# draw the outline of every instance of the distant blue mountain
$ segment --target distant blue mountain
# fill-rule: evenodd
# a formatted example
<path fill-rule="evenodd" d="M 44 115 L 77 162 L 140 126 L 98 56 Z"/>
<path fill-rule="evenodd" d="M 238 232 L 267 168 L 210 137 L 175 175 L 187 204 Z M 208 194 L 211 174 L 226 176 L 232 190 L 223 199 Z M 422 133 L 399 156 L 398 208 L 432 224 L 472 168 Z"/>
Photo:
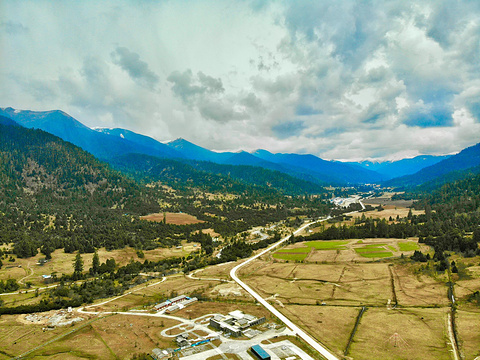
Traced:
<path fill-rule="evenodd" d="M 416 186 L 436 179 L 442 177 L 447 177 L 448 179 L 450 173 L 459 172 L 476 167 L 480 165 L 480 143 L 467 148 L 455 155 L 449 157 L 431 166 L 422 169 L 414 174 L 393 179 L 385 182 L 385 185 L 390 186 Z"/>
<path fill-rule="evenodd" d="M 236 153 L 226 152 L 220 153 L 209 150 L 192 143 L 182 138 L 177 139 L 166 144 L 166 145 L 180 153 L 184 158 L 194 160 L 215 162 L 216 163 L 222 163 L 235 154 Z"/>
<path fill-rule="evenodd" d="M 0 116 L 0 123 L 1 125 L 12 126 L 20 126 L 19 124 L 9 118 L 4 116 Z"/>
<path fill-rule="evenodd" d="M 252 154 L 267 161 L 273 162 L 296 169 L 302 169 L 302 171 L 306 171 L 314 176 L 318 177 L 334 179 L 338 183 L 373 183 L 378 182 L 384 179 L 381 175 L 373 171 L 359 167 L 352 166 L 346 163 L 324 160 L 313 155 L 305 154 L 278 153 L 274 154 L 264 150 L 257 150 Z"/>
<path fill-rule="evenodd" d="M 40 112 L 24 110 L 16 110 L 12 108 L 0 108 L 0 115 L 12 119 L 19 124 L 28 128 L 36 128 L 48 132 L 76 145 L 89 152 L 98 158 L 106 160 L 118 156 L 131 153 L 138 153 L 162 157 L 172 157 L 172 150 L 165 146 L 163 151 L 161 146 L 153 148 L 150 146 L 142 145 L 140 140 L 129 133 L 129 135 L 134 141 L 123 138 L 119 136 L 93 130 L 89 128 L 67 114 L 59 110 Z M 182 157 L 178 153 L 175 157 Z"/>
<path fill-rule="evenodd" d="M 133 132 L 125 129 L 117 128 L 95 128 L 96 131 L 123 139 L 124 139 L 139 146 L 144 150 L 149 152 L 154 151 L 163 154 L 163 157 L 172 158 L 183 158 L 183 155 L 179 152 L 173 149 L 167 145 L 156 140 L 150 137 Z M 151 149 L 147 150 L 144 149 Z"/>
<path fill-rule="evenodd" d="M 363 168 L 374 171 L 384 176 L 385 179 L 390 179 L 416 173 L 422 169 L 433 165 L 450 157 L 449 155 L 443 156 L 422 155 L 413 158 L 396 161 L 377 162 L 365 161 L 354 163 L 348 163 L 352 165 L 358 165 Z"/>
<path fill-rule="evenodd" d="M 387 184 L 406 184 L 421 183 L 445 174 L 449 171 L 457 171 L 479 165 L 478 146 L 467 149 L 452 157 L 419 156 L 419 157 L 392 162 L 376 163 L 372 162 L 350 163 L 327 161 L 313 155 L 271 153 L 265 150 L 258 150 L 252 153 L 241 152 L 217 152 L 206 149 L 181 138 L 166 144 L 159 142 L 152 138 L 123 129 L 91 129 L 67 114 L 58 110 L 41 112 L 16 110 L 12 108 L 0 108 L 0 122 L 8 122 L 12 125 L 16 123 L 22 126 L 44 130 L 76 145 L 91 153 L 96 157 L 107 161 L 119 156 L 134 153 L 179 160 L 185 162 L 204 161 L 227 165 L 244 165 L 279 171 L 292 176 L 319 184 L 346 184 L 375 183 L 402 175 L 415 173 L 410 178 L 404 176 L 398 181 L 387 182 Z"/>

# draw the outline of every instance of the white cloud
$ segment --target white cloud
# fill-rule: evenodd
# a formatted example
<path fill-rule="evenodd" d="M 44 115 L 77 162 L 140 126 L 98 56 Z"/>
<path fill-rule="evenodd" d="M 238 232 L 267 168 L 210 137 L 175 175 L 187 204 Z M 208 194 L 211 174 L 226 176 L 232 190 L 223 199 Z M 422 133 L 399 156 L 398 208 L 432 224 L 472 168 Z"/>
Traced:
<path fill-rule="evenodd" d="M 219 150 L 258 149 L 286 152 L 309 152 L 327 158 L 386 158 L 409 154 L 454 152 L 478 142 L 480 117 L 480 5 L 471 1 L 318 1 L 314 0 L 284 1 L 136 1 L 69 2 L 57 1 L 22 2 L 7 0 L 2 2 L 0 16 L 0 38 L 3 46 L 0 61 L 0 106 L 39 110 L 62 109 L 89 126 L 114 126 L 123 127 L 164 140 L 183 137 L 204 146 Z"/>

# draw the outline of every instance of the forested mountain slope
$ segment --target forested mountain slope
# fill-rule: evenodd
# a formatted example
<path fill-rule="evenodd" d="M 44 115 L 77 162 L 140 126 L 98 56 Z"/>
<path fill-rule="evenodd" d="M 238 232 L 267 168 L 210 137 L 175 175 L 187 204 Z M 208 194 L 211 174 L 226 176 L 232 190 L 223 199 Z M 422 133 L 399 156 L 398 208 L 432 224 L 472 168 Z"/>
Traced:
<path fill-rule="evenodd" d="M 35 130 L 0 124 L 0 243 L 15 243 L 15 251 L 18 256 L 27 257 L 35 254 L 39 246 L 47 254 L 58 248 L 64 248 L 69 252 L 77 250 L 92 251 L 97 247 L 118 248 L 127 244 L 139 247 L 154 247 L 160 244 L 168 245 L 175 243 L 174 236 L 176 229 L 172 226 L 142 222 L 132 222 L 136 215 L 159 211 L 157 199 L 159 192 L 153 193 L 100 162 L 91 155 L 77 147 L 41 130 Z M 161 234 L 170 236 L 170 241 L 164 238 L 158 239 Z"/>
<path fill-rule="evenodd" d="M 245 192 L 268 192 L 277 191 L 281 194 L 297 195 L 326 193 L 325 189 L 317 184 L 295 178 L 280 172 L 264 169 L 260 167 L 224 165 L 201 161 L 178 161 L 139 154 L 130 154 L 113 159 L 109 162 L 118 170 L 131 174 L 137 179 L 143 181 L 161 181 L 177 188 L 194 187 L 204 189 L 211 192 L 228 192 L 236 194 L 241 194 Z"/>

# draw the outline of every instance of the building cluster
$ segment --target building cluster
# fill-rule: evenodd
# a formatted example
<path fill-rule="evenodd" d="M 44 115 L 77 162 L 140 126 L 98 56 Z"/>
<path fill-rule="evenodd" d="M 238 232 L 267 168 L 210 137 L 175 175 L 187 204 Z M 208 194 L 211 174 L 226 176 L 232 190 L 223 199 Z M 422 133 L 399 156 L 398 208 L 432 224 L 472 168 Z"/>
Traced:
<path fill-rule="evenodd" d="M 151 357 L 155 359 L 155 360 L 159 360 L 167 358 L 171 358 L 174 354 L 180 351 L 185 349 L 202 345 L 210 342 L 219 338 L 215 337 L 206 339 L 191 339 L 188 333 L 184 333 L 176 336 L 175 341 L 179 348 L 173 349 L 174 348 L 162 349 L 156 348 L 152 350 Z"/>
<path fill-rule="evenodd" d="M 184 295 L 182 295 L 166 300 L 166 301 L 156 305 L 154 307 L 157 312 L 161 312 L 160 311 L 168 313 L 172 313 L 189 305 L 194 302 L 198 300 L 196 297 L 191 298 Z"/>
<path fill-rule="evenodd" d="M 221 331 L 234 337 L 242 336 L 243 332 L 249 328 L 253 326 L 261 324 L 266 321 L 266 317 L 258 318 L 252 315 L 246 314 L 239 310 L 234 310 L 236 311 L 231 312 L 226 316 L 218 314 L 211 318 L 209 325 L 213 328 L 217 330 Z"/>

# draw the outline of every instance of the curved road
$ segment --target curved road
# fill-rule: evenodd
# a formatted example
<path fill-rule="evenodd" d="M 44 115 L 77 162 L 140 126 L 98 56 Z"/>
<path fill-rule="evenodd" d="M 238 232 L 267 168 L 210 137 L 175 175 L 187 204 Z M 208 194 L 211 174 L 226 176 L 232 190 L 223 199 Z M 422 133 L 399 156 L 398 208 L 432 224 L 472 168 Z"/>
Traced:
<path fill-rule="evenodd" d="M 297 334 L 301 338 L 328 360 L 340 360 L 323 346 L 316 341 L 271 305 L 252 289 L 238 278 L 236 274 L 237 270 L 283 243 L 288 240 L 290 236 L 286 236 L 278 242 L 269 247 L 258 254 L 250 258 L 244 262 L 238 265 L 231 270 L 230 275 L 234 281 L 238 284 L 257 300 L 261 304 L 277 317 L 289 328 Z M 295 235 L 309 226 L 315 223 L 327 220 L 329 218 L 305 224 L 294 232 Z"/>

